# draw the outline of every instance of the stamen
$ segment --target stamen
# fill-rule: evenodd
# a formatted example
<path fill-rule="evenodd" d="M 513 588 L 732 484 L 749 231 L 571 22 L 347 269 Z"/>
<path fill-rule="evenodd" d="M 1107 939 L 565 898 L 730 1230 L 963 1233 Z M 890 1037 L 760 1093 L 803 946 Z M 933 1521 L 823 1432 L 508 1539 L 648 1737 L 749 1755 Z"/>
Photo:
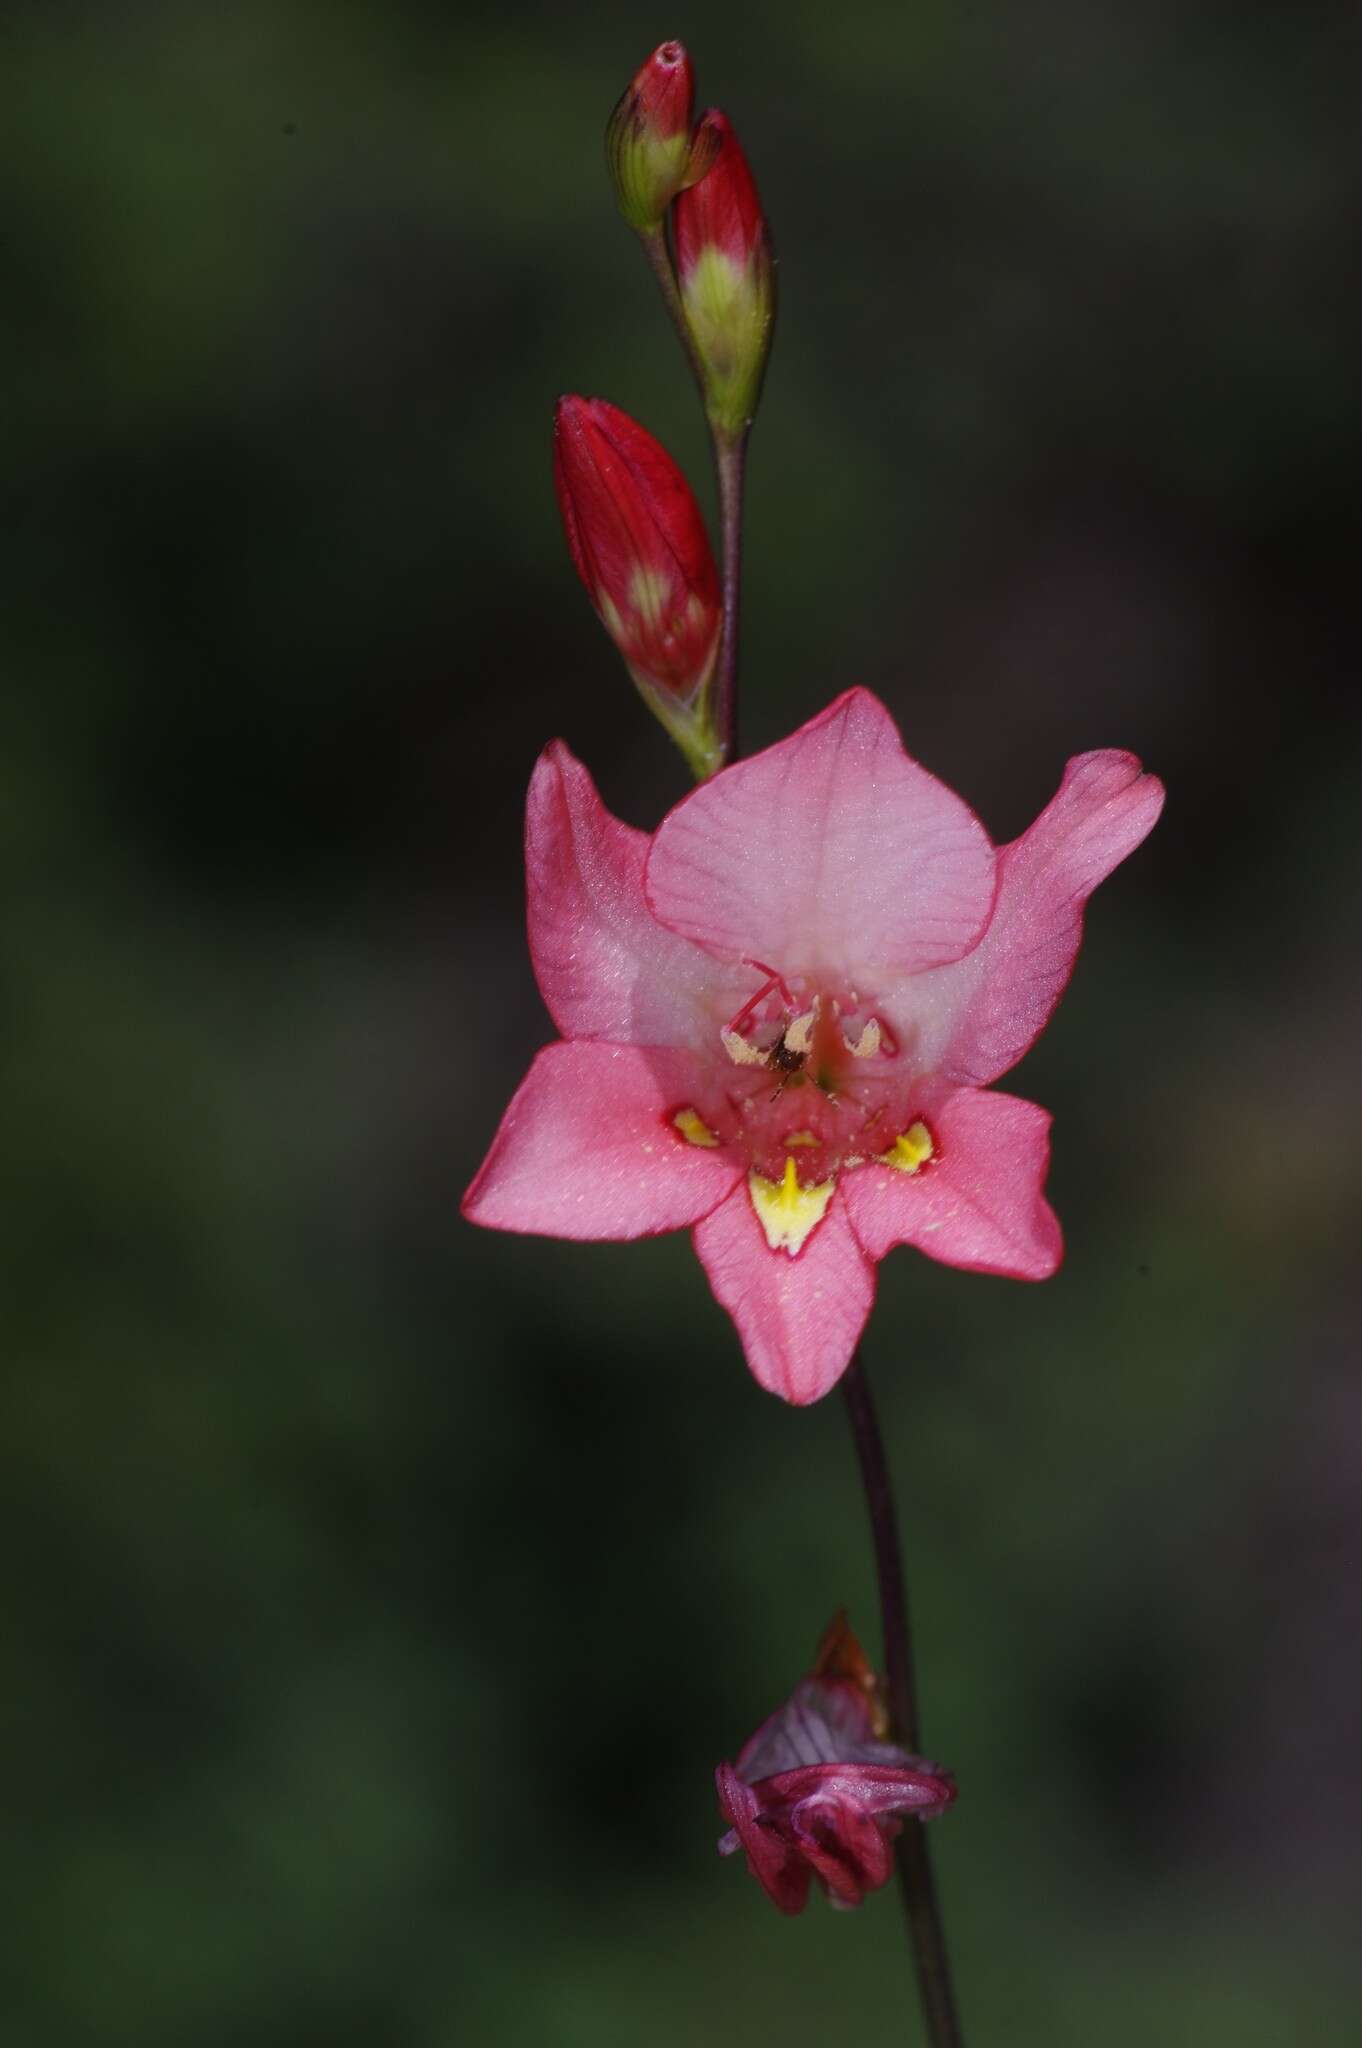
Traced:
<path fill-rule="evenodd" d="M 855 1043 L 844 1033 L 843 1041 L 852 1056 L 859 1059 L 866 1059 L 872 1057 L 880 1050 L 882 1035 L 881 1027 L 878 1019 L 872 1017 L 865 1023 Z"/>
<path fill-rule="evenodd" d="M 753 1065 L 766 1066 L 770 1057 L 767 1051 L 750 1043 L 733 1025 L 720 1030 L 721 1041 L 730 1059 L 738 1066 Z"/>
<path fill-rule="evenodd" d="M 783 1033 L 784 1046 L 792 1053 L 805 1057 L 812 1049 L 813 1032 L 818 1012 L 818 1004 L 816 999 L 813 1006 L 786 1026 Z"/>

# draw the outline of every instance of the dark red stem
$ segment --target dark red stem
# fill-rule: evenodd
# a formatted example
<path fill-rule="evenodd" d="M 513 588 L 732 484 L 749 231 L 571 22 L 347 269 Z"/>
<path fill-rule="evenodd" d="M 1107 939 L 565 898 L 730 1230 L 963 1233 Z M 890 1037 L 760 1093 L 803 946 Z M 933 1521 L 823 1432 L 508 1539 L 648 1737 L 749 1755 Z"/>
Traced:
<path fill-rule="evenodd" d="M 870 1520 L 879 1586 L 885 1668 L 894 1736 L 910 1753 L 921 1753 L 921 1739 L 906 1591 L 892 1482 L 869 1385 L 858 1350 L 841 1383 L 861 1471 Z M 897 1858 L 901 1891 L 916 1964 L 919 1990 L 931 2048 L 962 2048 L 963 2039 L 955 2002 L 944 1933 L 923 1824 L 909 1816 L 898 1839 Z"/>

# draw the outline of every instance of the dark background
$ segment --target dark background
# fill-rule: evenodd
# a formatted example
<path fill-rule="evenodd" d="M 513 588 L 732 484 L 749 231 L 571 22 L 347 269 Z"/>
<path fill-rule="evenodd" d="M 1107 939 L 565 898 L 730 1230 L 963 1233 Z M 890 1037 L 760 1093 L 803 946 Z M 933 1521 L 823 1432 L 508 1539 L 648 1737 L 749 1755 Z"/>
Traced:
<path fill-rule="evenodd" d="M 292 0 L 9 9 L 3 31 L 7 656 L 0 728 L 5 1038 L 1 1688 L 9 2048 L 710 2043 L 912 2037 L 895 1901 L 785 1924 L 715 1847 L 711 1770 L 787 1690 L 840 1601 L 874 1634 L 868 1552 L 839 1403 L 795 1413 L 758 1392 L 682 1238 L 590 1249 L 473 1232 L 456 1204 L 546 1023 L 522 945 L 519 834 L 524 785 L 542 742 L 566 736 L 624 816 L 650 827 L 685 787 L 684 767 L 639 707 L 566 562 L 549 485 L 548 419 L 559 389 L 605 393 L 659 433 L 710 497 L 699 408 L 601 169 L 604 116 L 653 42 L 679 33 L 749 147 L 780 251 L 781 321 L 751 466 L 745 731 L 766 744 L 856 681 L 881 691 L 915 752 L 1011 837 L 1088 746 L 1128 745 L 1166 777 L 1171 800 L 1154 838 L 1100 894 L 1074 989 L 1013 1085 L 1053 1108 L 1066 1268 L 1035 1290 L 891 1258 L 868 1344 L 904 1498 L 930 1746 L 959 1772 L 961 1804 L 933 1830 L 973 2044 L 1353 2043 L 1362 1775 L 1362 1388 L 1357 1371 L 1358 975 L 1359 15 L 1343 4 L 681 5 L 669 11 Z"/>

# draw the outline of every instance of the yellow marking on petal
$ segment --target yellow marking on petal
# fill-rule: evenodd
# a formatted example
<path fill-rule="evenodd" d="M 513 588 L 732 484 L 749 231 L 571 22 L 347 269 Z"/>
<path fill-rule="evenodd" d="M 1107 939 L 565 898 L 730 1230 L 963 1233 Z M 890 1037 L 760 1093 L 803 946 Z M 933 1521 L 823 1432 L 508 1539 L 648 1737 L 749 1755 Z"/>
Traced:
<path fill-rule="evenodd" d="M 853 1057 L 863 1059 L 872 1057 L 879 1051 L 881 1043 L 881 1027 L 877 1019 L 871 1018 L 864 1026 L 855 1043 L 843 1033 L 843 1042 Z"/>
<path fill-rule="evenodd" d="M 737 1065 L 767 1065 L 768 1053 L 763 1049 L 752 1044 L 735 1030 L 724 1028 L 721 1032 L 721 1041 L 730 1059 Z"/>
<path fill-rule="evenodd" d="M 801 1129 L 788 1134 L 783 1142 L 787 1148 L 814 1147 L 818 1145 L 820 1141 L 814 1132 L 808 1129 Z"/>
<path fill-rule="evenodd" d="M 889 1150 L 876 1156 L 880 1162 L 905 1173 L 914 1173 L 933 1156 L 934 1148 L 931 1133 L 921 1120 L 915 1122 L 904 1132 L 898 1135 Z"/>
<path fill-rule="evenodd" d="M 824 1217 L 835 1187 L 833 1179 L 806 1188 L 799 1183 L 794 1157 L 788 1154 L 783 1178 L 777 1183 L 753 1171 L 748 1176 L 749 1191 L 754 1211 L 772 1251 L 785 1250 L 792 1258 L 799 1253 L 813 1230 Z"/>
<path fill-rule="evenodd" d="M 717 1135 L 711 1130 L 693 1107 L 685 1107 L 678 1111 L 672 1119 L 674 1125 L 687 1142 L 696 1146 L 708 1148 L 718 1147 L 719 1141 Z"/>

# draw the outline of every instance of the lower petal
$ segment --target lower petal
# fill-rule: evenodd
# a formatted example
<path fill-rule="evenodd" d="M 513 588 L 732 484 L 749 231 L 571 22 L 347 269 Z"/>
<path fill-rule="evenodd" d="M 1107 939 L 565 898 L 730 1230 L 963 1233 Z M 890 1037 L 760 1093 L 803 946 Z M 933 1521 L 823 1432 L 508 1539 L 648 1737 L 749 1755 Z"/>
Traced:
<path fill-rule="evenodd" d="M 881 1258 L 895 1244 L 909 1244 L 950 1266 L 1030 1280 L 1049 1278 L 1061 1262 L 1062 1240 L 1058 1220 L 1041 1192 L 1049 1163 L 1049 1114 L 1033 1103 L 1004 1094 L 964 1088 L 947 1097 L 932 1119 L 938 1156 L 912 1174 L 876 1162 L 842 1175 L 842 1198 L 857 1238 L 871 1259 Z"/>
<path fill-rule="evenodd" d="M 739 1778 L 732 1764 L 721 1764 L 715 1774 L 721 1812 L 734 1832 L 720 1843 L 720 1853 L 727 1854 L 740 1844 L 746 1853 L 749 1870 L 781 1912 L 793 1915 L 802 1912 L 807 1901 L 810 1879 L 809 1867 L 776 1829 L 763 1826 L 759 1817 L 759 1803 L 752 1789 Z"/>
<path fill-rule="evenodd" d="M 695 1246 L 716 1298 L 735 1320 L 750 1369 L 762 1387 L 797 1405 L 808 1405 L 829 1391 L 846 1369 L 874 1298 L 874 1271 L 852 1233 L 839 1194 L 796 1256 L 770 1248 L 744 1183 L 695 1229 Z"/>
<path fill-rule="evenodd" d="M 884 1885 L 893 1872 L 893 1853 L 890 1837 L 871 1817 L 861 1814 L 851 1802 L 811 1801 L 794 1809 L 791 1819 L 800 1849 L 838 1903 L 851 1909 L 862 1904 L 865 1894 Z M 896 1824 L 891 1833 L 900 1832 Z"/>
<path fill-rule="evenodd" d="M 541 1050 L 507 1110 L 485 1162 L 464 1198 L 463 1213 L 473 1222 L 494 1228 L 582 1240 L 626 1240 L 692 1225 L 724 1199 L 741 1171 L 719 1151 L 688 1143 L 670 1121 L 679 1107 L 693 1103 L 702 1092 L 704 1063 L 683 1052 L 583 1042 L 559 1042 Z"/>

